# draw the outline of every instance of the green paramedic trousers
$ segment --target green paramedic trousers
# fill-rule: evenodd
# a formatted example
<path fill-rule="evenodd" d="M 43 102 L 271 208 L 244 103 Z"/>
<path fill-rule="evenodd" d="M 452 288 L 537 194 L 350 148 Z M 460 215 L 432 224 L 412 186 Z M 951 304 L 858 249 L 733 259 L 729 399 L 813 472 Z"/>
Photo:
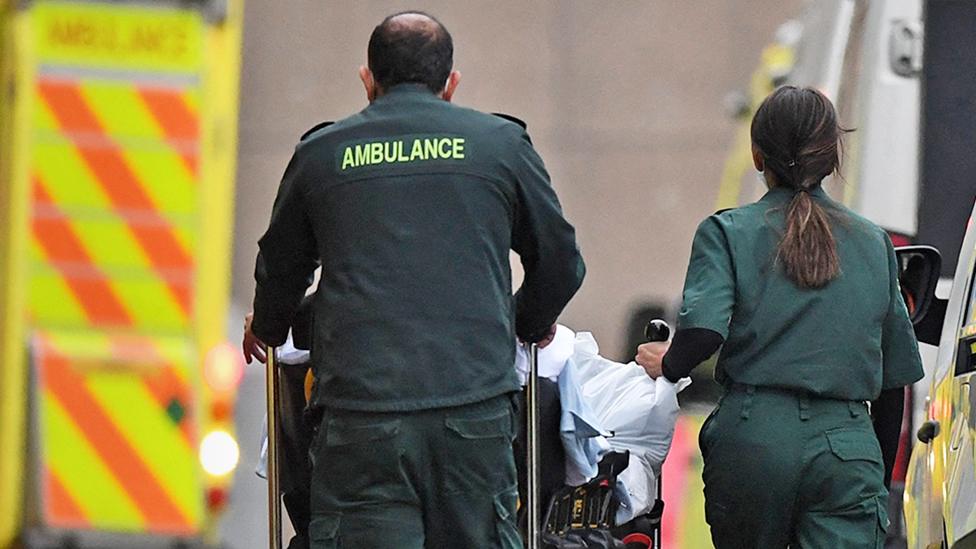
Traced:
<path fill-rule="evenodd" d="M 879 444 L 864 402 L 821 399 L 798 393 L 758 387 L 736 385 L 727 391 L 702 427 L 699 440 L 704 459 L 703 473 L 707 520 L 714 544 L 718 549 L 747 548 L 853 549 L 882 548 L 887 528 L 887 491 L 883 483 L 883 468 Z"/>
<path fill-rule="evenodd" d="M 517 485 L 512 443 L 518 425 L 514 396 L 504 395 L 464 406 L 407 412 L 358 412 L 326 409 L 311 449 L 312 465 L 310 544 L 312 549 L 356 549 L 394 547 L 398 549 L 469 548 L 522 549 L 516 522 Z"/>

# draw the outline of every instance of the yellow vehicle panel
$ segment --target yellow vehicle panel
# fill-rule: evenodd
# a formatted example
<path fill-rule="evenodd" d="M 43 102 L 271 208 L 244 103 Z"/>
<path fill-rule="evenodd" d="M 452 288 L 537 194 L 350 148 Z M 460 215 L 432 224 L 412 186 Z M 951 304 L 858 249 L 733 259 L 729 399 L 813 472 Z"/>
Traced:
<path fill-rule="evenodd" d="M 231 433 L 236 383 L 214 387 L 204 380 L 209 362 L 229 371 L 223 339 L 229 287 L 241 12 L 241 1 L 228 2 L 218 18 L 198 4 L 40 0 L 22 6 L 0 1 L 1 37 L 0 77 L 15 90 L 14 100 L 0 106 L 0 177 L 13 184 L 0 186 L 0 283 L 0 351 L 6 364 L 0 381 L 0 447 L 0 547 L 7 547 L 23 527 L 208 537 L 212 542 L 219 505 L 230 473 L 201 468 L 201 441 L 210 432 Z M 32 397 L 30 432 L 25 432 L 26 393 Z M 26 462 L 27 436 L 38 451 Z M 26 349 L 30 349 L 30 376 L 25 365 Z M 32 501 L 32 508 L 21 512 L 22 502 Z"/>
<path fill-rule="evenodd" d="M 31 90 L 30 183 L 32 195 L 28 314 L 35 331 L 32 345 L 38 405 L 35 435 L 40 448 L 40 519 L 46 527 L 177 534 L 194 534 L 203 522 L 203 483 L 196 459 L 195 405 L 202 399 L 187 371 L 196 354 L 189 336 L 194 305 L 195 231 L 199 210 L 200 118 L 196 107 L 202 86 L 204 22 L 196 11 L 67 2 L 42 2 L 31 10 L 35 70 Z M 169 336 L 185 347 L 178 361 L 170 362 L 155 348 Z M 77 467 L 72 458 L 83 455 L 88 467 Z"/>
<path fill-rule="evenodd" d="M 971 387 L 976 361 L 976 342 L 972 339 L 976 332 L 976 292 L 974 274 L 976 267 L 976 234 L 971 219 L 947 307 L 936 370 L 927 403 L 927 419 L 939 427 L 928 443 L 918 442 L 913 449 L 906 486 L 904 507 L 909 545 L 913 548 L 941 547 L 944 539 L 953 547 L 970 547 L 976 535 L 976 452 L 974 448 L 974 402 L 976 396 Z"/>
<path fill-rule="evenodd" d="M 17 533 L 18 518 L 22 513 L 22 497 L 21 488 L 24 471 L 26 444 L 25 438 L 26 412 L 25 399 L 27 380 L 24 347 L 26 327 L 23 321 L 26 290 L 25 267 L 27 256 L 28 210 L 25 206 L 29 196 L 26 155 L 14 145 L 15 128 L 25 127 L 29 113 L 26 104 L 0 100 L 0 360 L 4 366 L 0 370 L 0 447 L 4 452 L 0 465 L 0 547 L 8 547 Z M 0 0 L 0 89 L 9 90 L 14 85 L 15 27 L 13 19 L 6 16 L 12 8 L 7 0 Z"/>
<path fill-rule="evenodd" d="M 196 426 L 186 407 L 194 400 L 187 370 L 195 355 L 182 340 L 63 332 L 36 332 L 32 348 L 36 372 L 40 422 L 41 487 L 43 522 L 48 527 L 179 534 L 190 534 L 200 527 L 203 515 L 201 480 L 195 457 Z"/>

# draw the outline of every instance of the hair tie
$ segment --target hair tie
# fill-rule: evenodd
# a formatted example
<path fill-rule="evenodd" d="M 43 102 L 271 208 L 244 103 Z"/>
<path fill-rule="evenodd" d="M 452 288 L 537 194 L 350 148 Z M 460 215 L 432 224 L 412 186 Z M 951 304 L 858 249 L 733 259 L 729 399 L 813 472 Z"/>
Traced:
<path fill-rule="evenodd" d="M 811 190 L 805 187 L 798 187 L 796 190 L 797 193 L 804 193 L 809 194 Z"/>

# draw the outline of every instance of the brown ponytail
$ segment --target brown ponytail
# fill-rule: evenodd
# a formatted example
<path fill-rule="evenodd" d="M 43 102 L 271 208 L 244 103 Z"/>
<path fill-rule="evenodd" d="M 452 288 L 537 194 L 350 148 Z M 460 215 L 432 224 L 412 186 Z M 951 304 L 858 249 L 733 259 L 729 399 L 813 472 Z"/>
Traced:
<path fill-rule="evenodd" d="M 801 288 L 821 288 L 840 274 L 840 262 L 831 226 L 831 213 L 809 193 L 819 186 L 824 177 L 837 170 L 839 163 L 838 141 L 841 132 L 833 105 L 824 95 L 815 89 L 784 86 L 775 91 L 763 101 L 752 120 L 751 136 L 754 147 L 763 155 L 764 170 L 770 172 L 776 185 L 790 189 L 795 193 L 785 212 L 785 230 L 778 247 L 776 258 L 783 263 L 787 277 Z"/>

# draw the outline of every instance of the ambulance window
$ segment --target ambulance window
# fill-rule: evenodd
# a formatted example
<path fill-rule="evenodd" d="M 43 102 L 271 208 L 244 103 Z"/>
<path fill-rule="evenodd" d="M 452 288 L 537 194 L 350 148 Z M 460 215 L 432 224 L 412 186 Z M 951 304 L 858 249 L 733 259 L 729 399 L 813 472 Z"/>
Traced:
<path fill-rule="evenodd" d="M 959 376 L 976 371 L 976 336 L 969 330 L 965 330 L 964 333 L 969 333 L 970 335 L 960 337 L 957 351 L 955 375 Z M 976 273 L 975 271 L 970 281 L 968 304 L 966 310 L 966 314 L 962 321 L 962 326 L 972 325 L 976 325 L 976 318 L 973 316 L 976 311 Z"/>
<path fill-rule="evenodd" d="M 972 279 L 970 283 L 968 304 L 966 310 L 966 314 L 961 325 L 966 326 L 972 324 L 976 324 L 976 270 L 975 268 Z"/>
<path fill-rule="evenodd" d="M 961 339 L 957 353 L 957 361 L 955 375 L 958 376 L 972 373 L 976 368 L 976 337 L 970 337 Z"/>

